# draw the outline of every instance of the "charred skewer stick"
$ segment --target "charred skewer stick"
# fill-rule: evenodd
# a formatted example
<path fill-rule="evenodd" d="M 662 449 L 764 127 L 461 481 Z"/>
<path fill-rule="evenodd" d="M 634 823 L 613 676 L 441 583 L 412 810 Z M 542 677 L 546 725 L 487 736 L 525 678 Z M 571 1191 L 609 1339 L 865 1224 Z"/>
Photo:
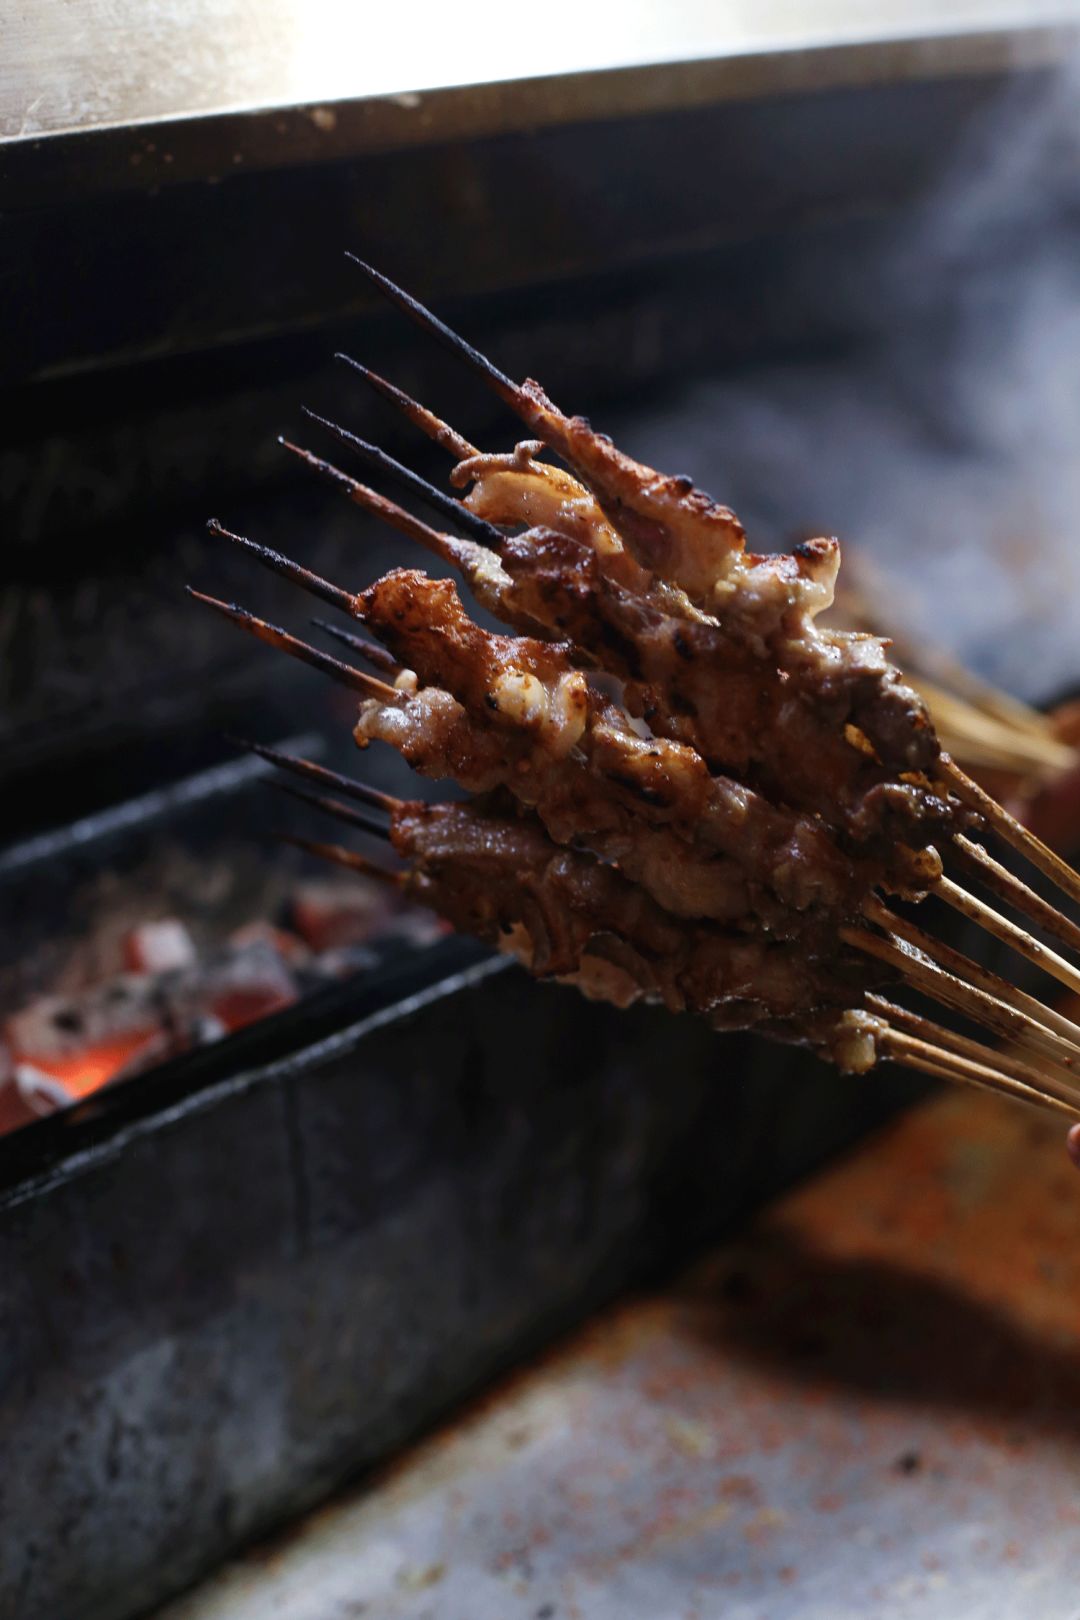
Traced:
<path fill-rule="evenodd" d="M 358 617 L 358 602 L 355 596 L 279 552 L 226 529 L 216 520 L 212 520 L 208 525 L 210 532 L 241 548 L 267 568 L 300 585 L 312 594 L 347 613 Z"/>
<path fill-rule="evenodd" d="M 429 438 L 453 455 L 458 462 L 479 454 L 478 450 L 441 419 L 401 390 L 373 372 L 352 357 L 340 352 L 334 356 L 362 377 L 372 389 L 391 403 Z"/>
<path fill-rule="evenodd" d="M 377 447 L 362 439 L 347 429 L 304 407 L 304 414 L 397 484 L 416 495 L 435 510 L 487 544 L 493 536 L 497 543 L 502 540 L 499 531 L 474 513 L 460 500 L 442 491 Z"/>
<path fill-rule="evenodd" d="M 207 526 L 212 533 L 245 550 L 267 568 L 300 585 L 312 594 L 347 613 L 355 614 L 357 609 L 356 597 L 273 549 L 239 535 L 222 527 L 215 519 Z M 205 602 L 213 600 L 204 597 Z"/>
<path fill-rule="evenodd" d="M 386 868 L 359 853 L 339 845 L 324 843 L 291 835 L 282 835 L 282 841 L 317 857 L 345 867 L 366 877 L 370 877 L 399 889 L 403 888 L 407 880 L 406 874 Z"/>
<path fill-rule="evenodd" d="M 376 789 L 365 782 L 348 777 L 317 762 L 287 754 L 270 746 L 238 739 L 238 746 L 245 748 L 272 764 L 306 779 L 334 789 L 361 802 L 390 813 L 397 809 L 401 801 Z"/>
<path fill-rule="evenodd" d="M 312 625 L 337 639 L 372 666 L 390 677 L 392 682 L 402 674 L 401 667 L 387 650 L 377 643 L 366 640 L 339 626 L 314 616 L 311 621 Z"/>
<path fill-rule="evenodd" d="M 421 327 L 435 336 L 457 357 L 462 359 L 507 403 L 513 405 L 521 390 L 485 357 L 401 288 L 353 253 L 347 251 L 345 257 L 356 265 L 390 302 L 402 310 Z"/>
<path fill-rule="evenodd" d="M 271 785 L 280 791 L 335 818 L 385 841 L 389 841 L 390 834 L 388 825 L 371 812 L 324 795 L 313 793 L 290 782 L 275 781 Z"/>
<path fill-rule="evenodd" d="M 460 538 L 434 529 L 392 501 L 328 463 L 286 440 L 280 440 L 283 446 L 340 487 L 354 503 L 423 546 L 432 554 L 471 577 L 470 572 L 480 567 L 493 565 L 504 541 L 500 531 L 488 525 L 490 532 L 481 543 Z"/>
<path fill-rule="evenodd" d="M 291 656 L 330 676 L 339 683 L 367 696 L 386 702 L 396 702 L 400 695 L 394 687 L 350 666 L 236 605 L 225 602 L 187 587 L 188 593 L 192 598 L 211 608 L 256 638 L 287 653 Z"/>
<path fill-rule="evenodd" d="M 278 442 L 288 451 L 302 460 L 322 477 L 334 483 L 356 503 L 396 528 L 425 544 L 446 538 L 384 496 L 350 476 L 333 464 L 281 436 Z M 498 530 L 492 530 L 498 540 L 502 538 Z"/>

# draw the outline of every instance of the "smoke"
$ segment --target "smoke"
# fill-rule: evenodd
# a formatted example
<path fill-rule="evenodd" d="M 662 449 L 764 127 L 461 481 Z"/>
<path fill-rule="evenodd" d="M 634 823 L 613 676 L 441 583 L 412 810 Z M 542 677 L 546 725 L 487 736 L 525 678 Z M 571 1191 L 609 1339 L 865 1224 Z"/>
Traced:
<path fill-rule="evenodd" d="M 788 369 L 696 387 L 683 420 L 700 424 L 690 445 L 676 422 L 654 422 L 648 447 L 659 466 L 689 470 L 740 510 L 755 550 L 776 549 L 811 531 L 838 534 L 849 556 L 866 556 L 885 587 L 881 603 L 895 628 L 936 641 L 978 671 L 1028 699 L 1047 698 L 1080 682 L 1080 101 L 1075 68 L 1050 85 L 1042 77 L 1011 85 L 966 142 L 945 181 L 855 278 L 854 317 L 867 336 L 858 360 Z"/>

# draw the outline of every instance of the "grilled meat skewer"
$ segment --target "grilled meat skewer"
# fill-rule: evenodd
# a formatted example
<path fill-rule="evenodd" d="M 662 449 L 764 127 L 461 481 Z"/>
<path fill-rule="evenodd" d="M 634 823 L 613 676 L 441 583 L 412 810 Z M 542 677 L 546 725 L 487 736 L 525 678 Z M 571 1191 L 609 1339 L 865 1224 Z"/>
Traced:
<path fill-rule="evenodd" d="M 459 927 L 516 954 L 530 970 L 622 1003 L 645 997 L 708 1019 L 716 1028 L 751 1027 L 780 1039 L 801 1041 L 860 1072 L 883 1058 L 1080 1114 L 1080 1028 L 894 912 L 881 897 L 940 898 L 1071 987 L 1080 987 L 1080 970 L 945 875 L 951 861 L 1074 950 L 1080 929 L 988 856 L 977 838 L 990 826 L 1075 897 L 1080 878 L 1024 833 L 941 753 L 923 701 L 888 661 L 882 639 L 815 623 L 832 599 L 840 553 L 835 539 L 810 540 L 787 555 L 753 554 L 733 513 L 680 478 L 667 478 L 625 456 L 581 417 L 565 417 L 532 381 L 519 387 L 379 273 L 361 268 L 388 296 L 476 370 L 536 436 L 505 455 L 484 455 L 434 414 L 351 360 L 363 379 L 455 458 L 451 493 L 438 489 L 346 429 L 309 414 L 377 472 L 439 514 L 438 529 L 306 449 L 287 447 L 361 506 L 405 533 L 466 579 L 476 599 L 515 634 L 493 634 L 472 621 L 451 582 L 399 567 L 357 593 L 342 589 L 286 558 L 232 535 L 262 561 L 361 623 L 379 646 L 339 635 L 387 679 L 364 673 L 231 606 L 207 600 L 252 634 L 324 670 L 359 694 L 356 742 L 387 741 L 426 776 L 452 779 L 475 796 L 467 804 L 406 805 L 298 760 L 286 767 L 368 803 L 361 813 L 334 798 L 316 802 L 366 835 L 388 812 L 390 840 L 406 865 L 390 878 Z M 1024 1048 L 1008 1058 L 879 997 L 880 988 L 905 983 Z M 368 858 L 333 845 L 319 851 L 355 868 L 372 869 Z"/>

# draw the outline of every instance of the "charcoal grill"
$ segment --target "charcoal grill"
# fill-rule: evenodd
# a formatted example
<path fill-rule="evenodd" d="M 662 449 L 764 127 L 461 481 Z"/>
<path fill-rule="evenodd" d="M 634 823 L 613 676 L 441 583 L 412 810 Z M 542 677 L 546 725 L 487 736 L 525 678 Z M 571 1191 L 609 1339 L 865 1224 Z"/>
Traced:
<path fill-rule="evenodd" d="M 813 41 L 779 28 L 756 39 L 684 39 L 684 61 L 578 62 L 578 73 L 416 93 L 402 81 L 356 99 L 304 80 L 305 106 L 284 105 L 272 49 L 243 109 L 209 70 L 200 87 L 131 70 L 90 113 L 62 91 L 109 42 L 104 14 L 91 41 L 62 41 L 47 5 L 0 72 L 0 191 L 7 220 L 10 327 L 0 375 L 11 433 L 3 456 L 8 575 L 1 621 L 5 967 L 76 925 L 71 897 L 104 872 L 141 878 L 168 845 L 209 862 L 227 848 L 265 874 L 287 858 L 272 837 L 290 818 L 222 735 L 238 729 L 265 742 L 314 731 L 330 764 L 348 764 L 347 711 L 322 688 L 184 608 L 186 580 L 229 594 L 231 558 L 204 536 L 212 511 L 286 550 L 302 530 L 305 561 L 333 578 L 367 577 L 400 553 L 294 474 L 272 441 L 306 400 L 361 429 L 376 407 L 328 365 L 343 345 L 449 415 L 478 442 L 508 434 L 485 400 L 371 303 L 338 251 L 357 246 L 445 310 L 512 374 L 532 373 L 663 466 L 683 441 L 703 483 L 720 483 L 686 402 L 703 379 L 757 377 L 774 365 L 857 369 L 880 329 L 878 267 L 968 139 L 1020 79 L 1038 102 L 1068 42 L 1058 28 L 1006 25 L 931 35 L 897 13 L 867 40 L 839 13 Z M 639 1009 L 622 1016 L 524 979 L 468 943 L 448 939 L 422 950 L 385 951 L 369 972 L 0 1141 L 0 1442 L 0 1616 L 27 1620 L 122 1620 L 148 1610 L 398 1448 L 472 1392 L 633 1283 L 657 1277 L 921 1090 L 901 1074 L 858 1084 L 794 1055 Z M 275 618 L 294 610 L 285 591 L 244 571 L 243 600 Z M 31 107 L 25 79 L 46 46 L 56 54 L 58 90 Z M 808 515 L 724 487 L 780 530 Z M 383 416 L 378 440 L 424 465 Z M 238 5 L 221 37 L 242 40 L 250 19 Z M 391 762 L 370 764 L 393 787 Z"/>

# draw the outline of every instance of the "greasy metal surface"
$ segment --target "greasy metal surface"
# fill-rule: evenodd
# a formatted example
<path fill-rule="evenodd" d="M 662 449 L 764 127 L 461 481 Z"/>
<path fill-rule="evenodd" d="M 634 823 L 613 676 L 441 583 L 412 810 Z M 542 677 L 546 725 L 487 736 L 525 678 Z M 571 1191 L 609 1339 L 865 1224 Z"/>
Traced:
<path fill-rule="evenodd" d="M 60 0 L 41 0 L 7 18 L 0 129 L 7 136 L 157 119 L 194 113 L 365 97 L 739 54 L 763 48 L 777 51 L 808 44 L 1013 25 L 1068 14 L 1068 5 L 1048 3 L 1027 8 L 1013 0 L 879 0 L 869 23 L 861 0 L 777 0 L 758 6 L 708 4 L 708 0 L 671 0 L 664 6 L 625 6 L 615 27 L 609 13 L 556 0 L 546 8 L 544 26 L 507 28 L 505 9 L 491 0 L 474 0 L 462 7 L 421 6 L 423 26 L 418 26 L 417 7 L 381 8 L 376 20 L 365 8 L 343 8 L 333 0 L 183 0 L 155 0 L 150 5 L 101 0 L 80 7 L 79 26 L 73 28 L 71 8 Z"/>
<path fill-rule="evenodd" d="M 771 5 L 716 5 L 700 0 L 622 7 L 615 26 L 609 11 L 556 0 L 545 9 L 543 25 L 507 27 L 504 9 L 487 0 L 456 7 L 381 7 L 375 20 L 367 7 L 342 7 L 333 0 L 152 0 L 99 0 L 79 7 L 77 22 L 65 0 L 39 0 L 5 18 L 0 53 L 0 140 L 38 145 L 42 137 L 117 130 L 126 140 L 106 169 L 136 185 L 228 173 L 237 165 L 292 163 L 597 118 L 623 117 L 728 99 L 931 75 L 996 71 L 1047 60 L 1061 52 L 1053 30 L 1078 18 L 1076 0 L 1043 0 L 1036 6 L 1000 0 L 878 0 L 870 20 L 862 0 L 772 0 Z M 245 128 L 244 115 L 269 112 L 278 116 L 254 120 L 254 134 Z"/>
<path fill-rule="evenodd" d="M 903 229 L 898 215 L 938 186 L 1005 94 L 1005 73 L 936 76 L 913 45 L 909 74 L 865 87 L 768 97 L 740 66 L 741 99 L 475 139 L 447 126 L 435 146 L 345 153 L 305 139 L 306 114 L 241 115 L 227 137 L 208 119 L 190 124 L 189 184 L 173 184 L 183 155 L 163 128 L 0 145 L 0 199 L 5 211 L 6 284 L 14 301 L 0 358 L 0 385 L 17 387 L 93 374 L 94 423 L 138 415 L 148 392 L 163 405 L 162 421 L 117 447 L 100 446 L 80 484 L 69 523 L 82 527 L 87 500 L 96 514 L 103 467 L 169 492 L 190 453 L 176 441 L 199 437 L 192 395 L 203 395 L 209 415 L 201 440 L 226 457 L 248 438 L 250 461 L 270 410 L 296 409 L 281 391 L 302 369 L 310 377 L 337 347 L 361 344 L 370 363 L 431 376 L 430 346 L 417 341 L 341 255 L 346 245 L 387 269 L 496 353 L 502 366 L 543 367 L 547 386 L 576 371 L 579 387 L 604 386 L 599 354 L 617 355 L 622 398 L 630 398 L 642 361 L 673 376 L 761 353 L 762 340 L 806 345 L 857 320 L 860 282 L 872 277 L 880 256 L 866 239 L 839 241 L 844 226 Z M 12 403 L 21 431 L 65 435 L 71 409 L 38 394 L 30 420 Z M 102 373 L 151 361 L 141 386 L 101 397 Z M 22 530 L 54 499 L 32 494 L 20 500 L 15 482 L 11 498 Z M 671 292 L 667 319 L 657 292 L 676 258 L 693 287 Z M 1039 106 L 1054 92 L 1049 69 L 1020 76 Z M 470 395 L 456 370 L 443 397 L 458 411 Z M 223 351 L 178 373 L 154 364 Z M 627 323 L 627 293 L 639 307 Z"/>
<path fill-rule="evenodd" d="M 1080 1603 L 1080 1179 L 1067 1165 L 1058 1129 L 1010 1106 L 955 1092 L 918 1108 L 842 1163 L 778 1203 L 673 1288 L 623 1304 L 383 1474 L 224 1573 L 159 1620 L 346 1620 L 777 1620 L 1075 1620 Z"/>

